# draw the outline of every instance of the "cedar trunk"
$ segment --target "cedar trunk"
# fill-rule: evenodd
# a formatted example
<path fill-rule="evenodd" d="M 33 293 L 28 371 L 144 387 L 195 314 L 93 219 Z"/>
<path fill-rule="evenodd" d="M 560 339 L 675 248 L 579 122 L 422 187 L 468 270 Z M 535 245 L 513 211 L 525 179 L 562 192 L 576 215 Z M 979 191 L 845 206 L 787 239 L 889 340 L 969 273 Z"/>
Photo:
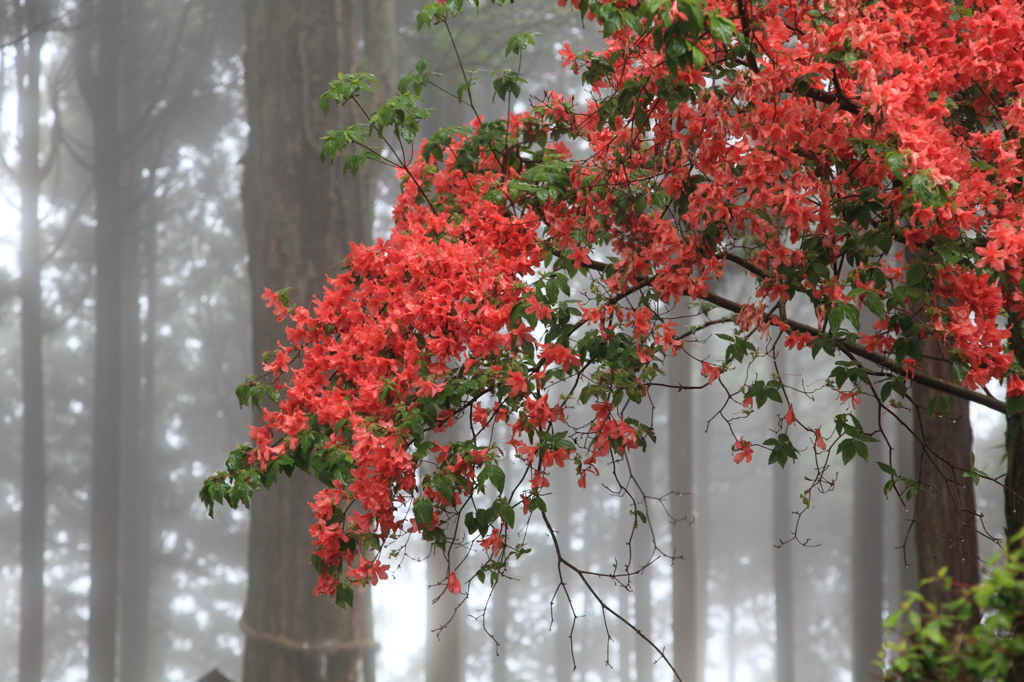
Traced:
<path fill-rule="evenodd" d="M 376 182 L 369 168 L 355 178 L 343 178 L 341 168 L 322 164 L 318 158 L 323 131 L 355 123 L 357 111 L 351 106 L 326 121 L 318 108 L 318 98 L 339 71 L 356 71 L 359 33 L 355 1 L 312 0 L 300 3 L 250 0 L 245 5 L 247 34 L 246 87 L 250 131 L 243 183 L 243 200 L 254 305 L 253 336 L 255 374 L 262 374 L 261 353 L 275 349 L 283 330 L 259 303 L 264 288 L 276 290 L 291 286 L 290 298 L 301 304 L 323 289 L 325 274 L 337 271 L 348 252 L 348 243 L 371 238 Z M 311 518 L 308 504 L 319 484 L 308 476 L 280 480 L 271 490 L 259 493 L 253 502 L 249 557 L 249 591 L 242 624 L 247 636 L 244 660 L 245 682 L 276 682 L 280 680 L 355 680 L 361 655 L 368 654 L 364 672 L 372 673 L 373 646 L 368 593 L 359 596 L 353 609 L 342 611 L 327 598 L 312 596 L 317 576 L 309 564 L 311 546 L 307 531 Z M 365 5 L 367 55 L 370 66 L 385 74 L 379 91 L 386 94 L 395 57 L 394 0 L 379 1 Z"/>
<path fill-rule="evenodd" d="M 696 549 L 695 497 L 693 447 L 693 400 L 689 390 L 680 390 L 671 394 L 669 405 L 670 441 L 669 477 L 672 496 L 671 508 L 672 524 L 672 607 L 673 665 L 683 682 L 700 682 L 702 675 L 700 632 L 702 619 L 698 613 L 698 577 Z M 671 383 L 689 386 L 691 378 L 691 362 L 680 354 L 670 362 Z"/>
<path fill-rule="evenodd" d="M 796 628 L 794 612 L 794 597 L 792 563 L 794 549 L 792 543 L 786 543 L 774 549 L 773 558 L 773 575 L 775 598 L 775 627 L 776 631 L 775 654 L 776 681 L 795 680 L 796 659 L 795 654 L 795 638 Z M 773 487 L 773 529 L 777 542 L 782 542 L 792 537 L 796 521 L 791 511 L 792 494 L 790 480 L 794 467 L 786 469 L 776 466 L 772 469 Z"/>
<path fill-rule="evenodd" d="M 852 568 L 852 595 L 851 612 L 853 620 L 852 665 L 854 682 L 868 682 L 879 677 L 881 671 L 876 664 L 877 655 L 882 646 L 883 561 L 884 506 L 882 473 L 876 463 L 882 460 L 881 444 L 881 439 L 869 445 L 869 462 L 852 461 L 854 482 Z M 866 400 L 858 409 L 858 416 L 867 434 L 879 431 L 879 407 Z"/>
<path fill-rule="evenodd" d="M 1014 537 L 1024 526 L 1024 414 L 1007 414 L 1006 442 L 1007 468 L 1004 492 L 1006 527 L 1005 531 L 1007 539 Z M 1011 347 L 1019 363 L 1024 358 L 1024 322 L 1018 317 L 1011 326 Z M 1024 660 L 1017 659 L 1014 665 L 1014 669 L 1008 682 L 1024 682 Z M 1018 628 L 1017 636 L 1021 634 Z"/>
<path fill-rule="evenodd" d="M 19 180 L 22 237 L 20 257 L 21 273 L 21 345 L 23 414 L 21 541 L 21 598 L 19 638 L 19 682 L 41 682 L 43 670 L 44 595 L 43 579 L 46 508 L 45 420 L 42 347 L 43 337 L 40 274 L 40 230 L 38 206 L 43 173 L 39 163 L 40 139 L 40 52 L 46 36 L 38 2 L 33 12 L 31 5 L 24 7 L 19 29 L 25 28 L 29 35 L 17 48 L 17 70 L 19 77 Z"/>
<path fill-rule="evenodd" d="M 972 469 L 972 433 L 969 416 L 969 405 L 966 400 L 950 396 L 948 418 L 929 415 L 928 406 L 938 392 L 918 384 L 914 386 L 914 398 L 919 406 L 915 423 L 917 437 L 920 487 L 915 518 L 920 578 L 932 577 L 943 566 L 947 567 L 955 585 L 965 586 L 979 582 L 978 548 L 977 535 L 974 525 L 975 501 L 974 485 L 963 474 Z M 921 343 L 925 358 L 921 367 L 924 373 L 955 383 L 952 367 L 944 358 L 944 350 L 933 338 Z M 948 601 L 953 595 L 946 593 L 940 582 L 933 582 L 921 589 L 924 596 L 932 602 Z"/>
<path fill-rule="evenodd" d="M 121 278 L 122 194 L 122 156 L 120 128 L 120 88 L 122 29 L 125 8 L 123 0 L 95 0 L 82 5 L 84 24 L 76 66 L 79 85 L 88 106 L 93 126 L 96 231 L 95 318 L 95 361 L 92 448 L 90 548 L 90 578 L 88 640 L 88 682 L 113 682 L 116 678 L 116 654 L 121 444 L 122 426 L 121 348 L 122 334 Z"/>

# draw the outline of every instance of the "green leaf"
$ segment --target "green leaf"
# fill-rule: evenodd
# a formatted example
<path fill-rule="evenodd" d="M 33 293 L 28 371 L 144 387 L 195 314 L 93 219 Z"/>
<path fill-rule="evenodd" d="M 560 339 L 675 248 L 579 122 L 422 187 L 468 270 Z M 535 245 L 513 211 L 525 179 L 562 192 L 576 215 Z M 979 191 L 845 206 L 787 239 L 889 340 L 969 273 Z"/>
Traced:
<path fill-rule="evenodd" d="M 505 482 L 505 472 L 498 466 L 493 464 L 489 464 L 484 467 L 481 475 L 490 480 L 497 490 L 499 494 L 503 493 Z"/>
<path fill-rule="evenodd" d="M 513 53 L 519 55 L 529 46 L 533 46 L 536 44 L 534 38 L 542 34 L 533 31 L 512 35 L 508 42 L 505 52 L 506 57 Z"/>
<path fill-rule="evenodd" d="M 414 501 L 413 508 L 414 516 L 418 525 L 421 529 L 429 527 L 433 521 L 433 503 L 427 498 L 421 496 Z"/>
<path fill-rule="evenodd" d="M 249 403 L 251 392 L 251 386 L 247 383 L 243 383 L 236 388 L 236 397 L 238 397 L 240 409 L 246 407 Z"/>
<path fill-rule="evenodd" d="M 889 475 L 894 477 L 898 475 L 896 470 L 891 466 L 883 462 L 878 461 L 880 462 L 876 462 L 883 472 Z"/>
<path fill-rule="evenodd" d="M 926 273 L 926 269 L 924 263 L 920 261 L 915 261 L 908 270 L 906 277 L 906 284 L 910 286 L 915 286 L 921 283 L 924 279 Z"/>
<path fill-rule="evenodd" d="M 498 498 L 491 508 L 496 510 L 498 515 L 510 529 L 514 527 L 515 519 L 515 513 L 513 509 L 504 498 Z"/>
<path fill-rule="evenodd" d="M 725 44 L 730 43 L 733 36 L 736 32 L 736 26 L 731 20 L 715 12 L 710 19 L 710 32 L 713 38 L 720 43 Z"/>
<path fill-rule="evenodd" d="M 354 597 L 354 590 L 351 584 L 346 580 L 345 580 L 338 583 L 336 587 L 335 602 L 337 605 L 343 608 L 351 607 L 353 605 Z"/>
<path fill-rule="evenodd" d="M 1015 415 L 1024 411 L 1024 395 L 1018 395 L 1007 398 L 1007 416 Z"/>
<path fill-rule="evenodd" d="M 938 394 L 929 401 L 928 408 L 929 416 L 938 416 L 942 418 L 948 417 L 950 409 L 950 405 L 949 396 L 943 393 Z"/>
<path fill-rule="evenodd" d="M 865 294 L 864 305 L 879 319 L 885 319 L 885 308 L 878 293 L 874 291 L 870 291 Z"/>

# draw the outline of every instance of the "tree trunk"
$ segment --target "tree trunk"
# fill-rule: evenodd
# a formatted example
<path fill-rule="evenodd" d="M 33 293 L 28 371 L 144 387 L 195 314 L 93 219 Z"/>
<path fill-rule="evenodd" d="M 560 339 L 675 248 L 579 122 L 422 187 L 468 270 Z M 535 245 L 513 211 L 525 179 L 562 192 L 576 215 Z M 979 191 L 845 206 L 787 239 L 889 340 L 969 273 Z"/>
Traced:
<path fill-rule="evenodd" d="M 291 297 L 300 303 L 322 290 L 325 274 L 337 270 L 348 252 L 348 242 L 370 239 L 376 184 L 371 168 L 354 178 L 343 178 L 341 168 L 319 163 L 320 137 L 327 128 L 344 126 L 357 121 L 355 107 L 343 109 L 338 120 L 325 121 L 318 108 L 318 98 L 339 71 L 356 71 L 358 31 L 353 0 L 315 0 L 299 3 L 253 0 L 246 3 L 247 36 L 246 85 L 250 131 L 243 183 L 244 218 L 250 253 L 250 271 L 254 305 L 253 336 L 255 374 L 262 374 L 261 353 L 274 349 L 283 333 L 271 314 L 258 304 L 264 289 L 292 288 Z M 309 565 L 310 543 L 307 532 L 311 517 L 307 503 L 320 485 L 312 478 L 283 479 L 254 499 L 250 535 L 249 588 L 243 623 L 247 636 L 244 663 L 245 682 L 276 682 L 280 680 L 354 680 L 362 653 L 374 646 L 364 632 L 370 606 L 368 593 L 359 597 L 353 609 L 343 612 L 328 600 L 312 596 L 317 576 Z M 369 65 L 394 66 L 395 37 L 393 0 L 381 0 L 364 6 L 374 38 L 366 43 Z"/>
<path fill-rule="evenodd" d="M 81 90 L 88 106 L 93 126 L 94 165 L 96 212 L 96 273 L 95 278 L 96 320 L 93 419 L 93 462 L 91 478 L 90 575 L 88 642 L 89 653 L 88 682 L 113 682 L 116 678 L 116 655 L 121 437 L 122 431 L 121 354 L 122 325 L 121 314 L 121 256 L 120 249 L 122 196 L 120 117 L 120 51 L 124 5 L 123 0 L 95 0 L 83 5 L 84 31 L 76 66 Z"/>
<path fill-rule="evenodd" d="M 794 597 L 792 567 L 792 556 L 794 549 L 791 543 L 775 549 L 773 555 L 773 574 L 775 598 L 775 627 L 776 631 L 775 652 L 776 682 L 784 682 L 795 680 L 795 638 Z M 790 480 L 794 468 L 785 469 L 775 465 L 772 472 L 773 482 L 773 531 L 778 542 L 791 538 L 796 519 L 791 512 L 792 494 Z"/>
<path fill-rule="evenodd" d="M 436 552 L 427 559 L 428 569 L 428 578 L 427 635 L 425 648 L 426 660 L 426 682 L 464 682 L 466 677 L 465 672 L 463 644 L 464 637 L 463 628 L 464 612 L 455 610 L 462 597 L 443 591 L 438 598 L 438 584 L 445 585 L 447 581 L 449 568 L 448 562 L 442 554 Z"/>
<path fill-rule="evenodd" d="M 949 417 L 929 416 L 928 405 L 937 392 L 921 385 L 914 385 L 914 398 L 919 406 L 915 421 L 918 449 L 920 491 L 916 511 L 916 539 L 921 579 L 932 576 L 945 565 L 957 588 L 979 582 L 978 550 L 977 535 L 974 527 L 975 507 L 974 485 L 962 475 L 972 468 L 972 434 L 967 400 L 949 396 Z M 921 367 L 924 373 L 956 383 L 951 366 L 943 357 L 944 348 L 930 339 L 921 344 L 925 357 Z M 921 591 L 932 602 L 946 601 L 953 596 L 945 591 L 940 583 L 932 582 Z"/>
<path fill-rule="evenodd" d="M 570 635 L 574 628 L 572 609 L 568 598 L 561 588 L 557 588 L 555 596 L 554 617 L 555 621 L 554 636 L 548 638 L 553 648 L 551 654 L 554 660 L 554 679 L 560 682 L 571 682 L 576 666 L 573 654 L 574 642 Z M 565 555 L 569 554 L 572 536 L 571 512 L 573 508 L 573 485 L 562 476 L 553 480 L 553 493 L 550 498 L 552 524 L 556 532 L 560 551 Z M 566 589 L 571 591 L 570 572 L 563 569 L 561 574 L 567 581 Z"/>
<path fill-rule="evenodd" d="M 698 571 L 696 551 L 695 497 L 693 447 L 693 411 L 692 396 L 687 389 L 671 393 L 669 402 L 670 446 L 669 479 L 672 493 L 671 504 L 672 525 L 671 534 L 674 559 L 672 565 L 672 607 L 673 663 L 683 682 L 697 682 L 701 681 L 700 640 L 701 619 L 698 615 Z M 669 361 L 671 384 L 689 385 L 692 377 L 691 364 L 687 358 L 680 356 Z"/>
<path fill-rule="evenodd" d="M 868 682 L 879 677 L 880 671 L 875 662 L 882 643 L 882 626 L 883 576 L 882 546 L 884 527 L 884 504 L 881 472 L 876 463 L 880 458 L 879 443 L 869 444 L 870 461 L 852 461 L 854 482 L 852 569 L 852 600 L 853 638 L 851 660 L 854 682 Z M 872 433 L 878 429 L 878 406 L 865 403 L 856 411 L 866 433 Z"/>
<path fill-rule="evenodd" d="M 145 679 L 149 628 L 149 613 L 152 555 L 151 520 L 152 514 L 151 443 L 143 437 L 144 424 L 153 419 L 146 406 L 152 407 L 151 390 L 153 373 L 146 374 L 145 399 L 142 386 L 143 354 L 139 296 L 142 280 L 138 211 L 132 211 L 134 219 L 122 238 L 124 287 L 123 293 L 122 388 L 124 397 L 121 481 L 122 508 L 121 531 L 121 568 L 119 592 L 119 677 L 124 682 L 141 682 Z M 149 299 L 146 327 L 152 333 L 153 300 Z M 153 336 L 148 336 L 145 352 L 151 353 Z"/>
<path fill-rule="evenodd" d="M 510 650 L 508 636 L 509 580 L 500 580 L 492 593 L 489 609 L 492 615 L 492 620 L 489 627 L 494 637 L 497 641 L 498 648 L 495 655 L 492 659 L 492 682 L 508 682 L 509 677 L 507 661 Z"/>
<path fill-rule="evenodd" d="M 1020 413 L 1007 416 L 1006 440 L 1007 466 L 1007 475 L 1004 484 L 1004 500 L 1006 524 L 1006 538 L 1010 539 L 1024 528 L 1024 416 Z M 1024 321 L 1018 318 L 1011 327 L 1011 347 L 1018 362 L 1024 362 Z"/>
<path fill-rule="evenodd" d="M 634 624 L 645 636 L 653 637 L 651 579 L 652 567 L 634 578 Z M 638 524 L 634 536 L 633 557 L 636 565 L 641 566 L 651 561 L 654 547 L 650 516 L 647 524 Z M 648 643 L 632 635 L 636 652 L 636 682 L 653 682 L 653 664 L 655 652 Z M 634 458 L 635 473 L 646 496 L 652 494 L 652 462 L 651 453 L 637 452 Z"/>
<path fill-rule="evenodd" d="M 1024 414 L 1007 414 L 1006 442 L 1007 473 L 1004 485 L 1004 505 L 1006 521 L 1005 533 L 1008 541 L 1024 528 Z M 1011 327 L 1011 347 L 1018 362 L 1024 362 L 1024 323 L 1018 317 Z M 1024 659 L 1019 658 L 1014 661 L 1014 667 L 1007 682 L 1024 682 Z M 1021 636 L 1019 629 L 1015 635 Z"/>
<path fill-rule="evenodd" d="M 46 482 L 45 417 L 42 346 L 43 340 L 40 270 L 40 231 L 38 206 L 43 173 L 39 162 L 40 140 L 40 54 L 46 35 L 40 4 L 15 7 L 22 12 L 19 30 L 24 29 L 28 35 L 17 47 L 17 68 L 19 87 L 19 181 L 22 237 L 20 256 L 22 397 L 24 405 L 22 455 L 21 563 L 22 567 L 19 642 L 19 682 L 41 682 L 43 670 L 44 594 L 43 576 L 46 529 Z"/>

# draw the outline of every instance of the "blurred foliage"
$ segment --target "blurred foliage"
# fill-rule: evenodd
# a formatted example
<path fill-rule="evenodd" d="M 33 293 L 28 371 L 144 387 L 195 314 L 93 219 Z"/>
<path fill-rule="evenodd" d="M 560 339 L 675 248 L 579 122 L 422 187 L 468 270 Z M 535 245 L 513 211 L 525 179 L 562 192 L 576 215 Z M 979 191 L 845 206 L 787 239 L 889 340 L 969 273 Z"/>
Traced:
<path fill-rule="evenodd" d="M 892 658 L 887 665 L 884 679 L 888 682 L 950 682 L 964 680 L 983 682 L 1000 682 L 1018 679 L 1022 671 L 1014 670 L 1013 661 L 1024 658 L 1024 533 L 1020 533 L 1010 543 L 1011 549 L 995 557 L 989 564 L 989 574 L 980 584 L 964 587 L 958 598 L 943 604 L 930 603 L 918 592 L 911 592 L 900 608 L 888 618 L 885 625 L 896 637 L 896 641 L 885 648 Z M 937 581 L 943 582 L 947 592 L 955 586 L 944 568 L 936 577 L 922 581 L 922 585 Z"/>

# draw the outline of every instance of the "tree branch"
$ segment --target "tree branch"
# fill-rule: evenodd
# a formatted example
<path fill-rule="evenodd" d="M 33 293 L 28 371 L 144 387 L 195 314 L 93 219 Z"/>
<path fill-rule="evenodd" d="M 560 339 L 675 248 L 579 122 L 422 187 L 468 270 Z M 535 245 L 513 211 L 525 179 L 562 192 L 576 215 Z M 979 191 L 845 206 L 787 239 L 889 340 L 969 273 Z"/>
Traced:
<path fill-rule="evenodd" d="M 911 381 L 947 394 L 968 400 L 1005 414 L 1007 409 L 1006 403 L 987 395 L 976 392 L 954 383 L 921 373 L 915 373 L 913 377 L 908 377 Z M 905 375 L 905 371 L 901 366 L 879 354 L 839 339 L 832 339 L 843 352 L 871 362 L 898 375 Z M 740 304 L 709 292 L 702 299 L 716 306 L 738 314 L 741 308 Z M 783 320 L 793 329 L 819 337 L 828 335 L 815 327 L 788 319 Z"/>
<path fill-rule="evenodd" d="M 837 338 L 832 338 L 838 348 L 848 355 L 855 356 L 875 364 L 897 375 L 907 376 L 911 381 L 956 397 L 962 398 L 1006 415 L 1007 409 L 1006 403 L 986 394 L 976 392 L 954 383 L 923 373 L 916 373 L 911 377 L 907 375 L 903 367 L 883 356 Z M 710 292 L 700 299 L 736 314 L 742 309 L 740 304 Z M 793 329 L 819 337 L 829 335 L 816 327 L 791 320 L 783 313 L 779 318 Z M 764 277 L 766 273 L 747 261 L 731 253 L 726 253 L 725 258 L 759 277 Z M 652 283 L 655 277 L 646 277 L 626 292 L 613 298 L 610 302 L 614 303 L 629 294 Z M 597 262 L 582 266 L 587 269 L 604 272 L 609 264 Z M 769 322 L 772 317 L 770 313 L 765 313 L 764 319 Z M 681 339 L 685 335 L 678 335 L 676 339 Z"/>

